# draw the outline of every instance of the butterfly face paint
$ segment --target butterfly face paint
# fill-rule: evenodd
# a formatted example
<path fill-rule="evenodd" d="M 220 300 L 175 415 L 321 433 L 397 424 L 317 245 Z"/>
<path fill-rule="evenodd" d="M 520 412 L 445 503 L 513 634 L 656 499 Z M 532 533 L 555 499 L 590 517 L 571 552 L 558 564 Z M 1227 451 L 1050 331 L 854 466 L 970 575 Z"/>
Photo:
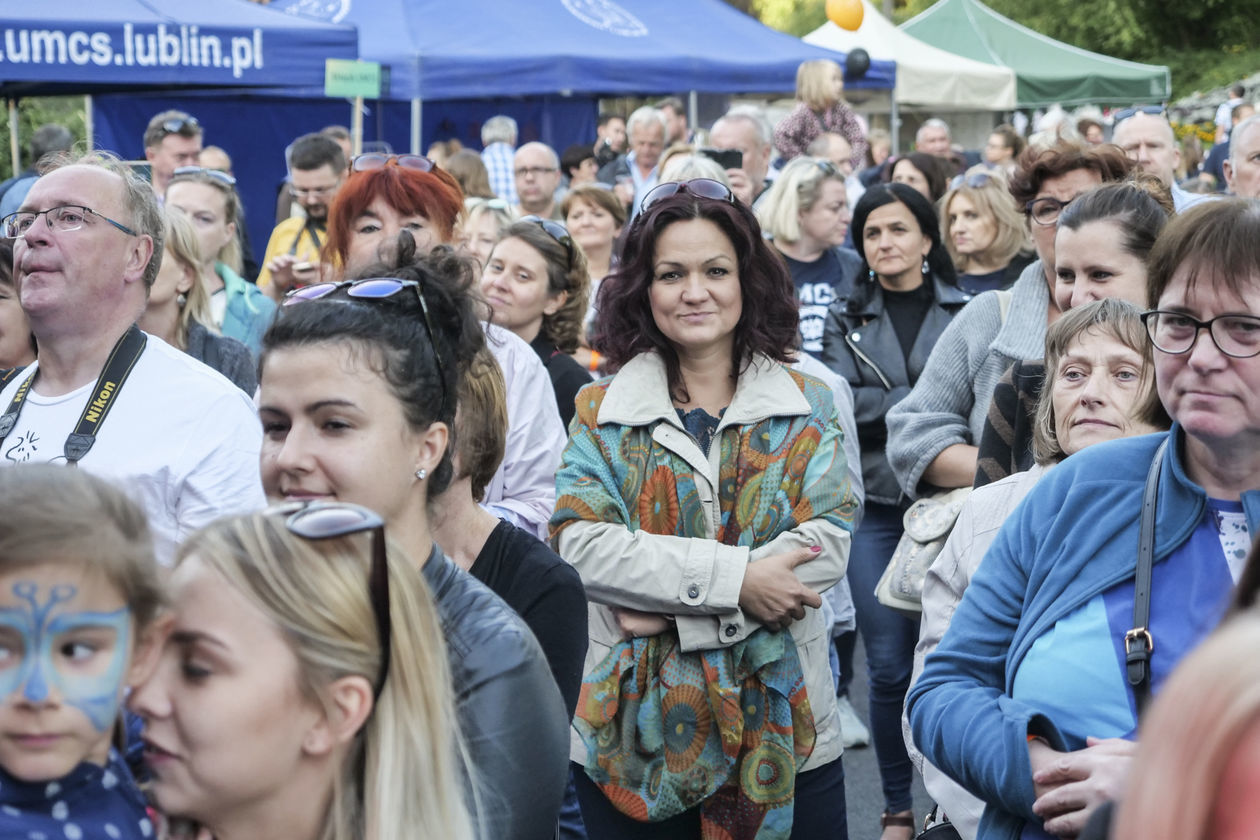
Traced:
<path fill-rule="evenodd" d="M 130 647 L 130 612 L 126 607 L 108 612 L 77 609 L 79 587 L 67 583 L 43 584 L 30 580 L 18 580 L 10 586 L 13 597 L 9 606 L 0 607 L 0 696 L 12 703 L 14 694 L 32 704 L 45 703 L 54 693 L 61 702 L 82 711 L 98 732 L 105 732 L 115 720 Z"/>

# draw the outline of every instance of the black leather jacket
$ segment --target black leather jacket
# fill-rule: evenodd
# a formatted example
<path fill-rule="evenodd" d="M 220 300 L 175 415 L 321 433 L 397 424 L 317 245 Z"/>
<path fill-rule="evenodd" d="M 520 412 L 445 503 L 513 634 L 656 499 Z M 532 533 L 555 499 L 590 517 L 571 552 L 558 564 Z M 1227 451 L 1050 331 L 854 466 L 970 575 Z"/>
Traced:
<path fill-rule="evenodd" d="M 861 279 L 850 298 L 836 302 L 829 310 L 824 328 L 822 362 L 849 382 L 853 392 L 855 413 L 862 456 L 862 469 L 868 502 L 898 504 L 903 501 L 903 495 L 886 457 L 887 429 L 885 417 L 889 409 L 906 396 L 917 381 L 937 340 L 953 317 L 973 297 L 954 286 L 934 278 L 935 303 L 928 310 L 907 360 L 904 356 L 891 320 L 884 307 L 882 288 L 877 282 Z"/>
<path fill-rule="evenodd" d="M 446 558 L 435 546 L 422 571 L 437 604 L 455 690 L 458 719 L 480 787 L 480 836 L 497 840 L 550 840 L 556 836 L 557 819 L 568 776 L 569 722 L 561 695 L 537 641 L 521 619 L 498 596 Z"/>

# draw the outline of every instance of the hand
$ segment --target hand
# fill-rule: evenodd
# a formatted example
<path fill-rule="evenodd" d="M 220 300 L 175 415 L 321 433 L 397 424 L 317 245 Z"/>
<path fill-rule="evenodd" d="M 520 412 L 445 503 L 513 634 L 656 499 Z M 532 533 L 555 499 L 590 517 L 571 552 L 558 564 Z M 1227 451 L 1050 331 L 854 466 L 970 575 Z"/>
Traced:
<path fill-rule="evenodd" d="M 296 256 L 289 254 L 280 254 L 267 263 L 267 267 L 271 274 L 271 285 L 269 290 L 273 298 L 279 302 L 294 286 L 308 285 L 319 280 L 320 268 L 318 263 L 301 262 Z"/>
<path fill-rule="evenodd" d="M 613 190 L 614 194 L 618 197 L 627 208 L 631 208 L 635 198 L 635 189 L 632 179 L 628 177 L 618 179 L 614 186 Z"/>
<path fill-rule="evenodd" d="M 1093 811 L 1105 801 L 1117 799 L 1123 792 L 1137 744 L 1123 739 L 1101 739 L 1089 737 L 1085 749 L 1069 752 L 1058 752 L 1039 740 L 1029 741 L 1029 756 L 1037 798 L 1033 804 L 1033 811 L 1044 820 L 1045 831 L 1059 837 L 1074 838 L 1081 832 Z"/>
<path fill-rule="evenodd" d="M 629 640 L 639 637 L 648 637 L 658 635 L 670 628 L 670 620 L 664 615 L 643 612 L 627 608 L 613 608 L 612 611 L 624 640 Z"/>
<path fill-rule="evenodd" d="M 752 202 L 755 197 L 754 188 L 749 177 L 743 168 L 732 168 L 725 171 L 730 182 L 733 195 L 747 206 L 751 207 Z"/>
<path fill-rule="evenodd" d="M 779 630 L 788 626 L 792 621 L 804 618 L 806 606 L 817 608 L 821 606 L 821 596 L 802 584 L 793 571 L 801 564 L 819 556 L 821 548 L 814 546 L 768 556 L 748 564 L 740 590 L 739 603 L 741 608 L 771 630 Z"/>

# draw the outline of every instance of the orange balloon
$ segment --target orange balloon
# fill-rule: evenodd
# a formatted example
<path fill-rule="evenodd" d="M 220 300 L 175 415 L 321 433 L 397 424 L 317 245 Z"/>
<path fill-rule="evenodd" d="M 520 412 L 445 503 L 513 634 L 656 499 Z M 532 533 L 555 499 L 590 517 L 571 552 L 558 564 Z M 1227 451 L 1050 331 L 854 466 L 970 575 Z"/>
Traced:
<path fill-rule="evenodd" d="M 861 0 L 826 0 L 826 14 L 828 19 L 841 28 L 852 31 L 858 30 L 862 23 L 864 15 L 864 10 Z"/>

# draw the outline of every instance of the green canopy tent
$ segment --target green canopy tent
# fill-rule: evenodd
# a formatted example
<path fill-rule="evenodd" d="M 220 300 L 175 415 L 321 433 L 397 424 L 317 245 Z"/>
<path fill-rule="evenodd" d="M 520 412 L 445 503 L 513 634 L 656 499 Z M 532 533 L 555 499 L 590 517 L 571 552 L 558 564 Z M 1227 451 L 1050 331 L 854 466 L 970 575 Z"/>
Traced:
<path fill-rule="evenodd" d="M 955 54 L 990 64 L 1012 68 L 1016 72 L 1018 108 L 1035 108 L 1058 104 L 1069 107 L 1082 104 L 1115 105 L 1168 101 L 1171 89 L 1170 72 L 1166 66 L 1143 64 L 1109 57 L 1054 40 L 1006 18 L 976 0 L 939 0 L 934 5 L 903 24 L 901 29 L 918 39 Z"/>

